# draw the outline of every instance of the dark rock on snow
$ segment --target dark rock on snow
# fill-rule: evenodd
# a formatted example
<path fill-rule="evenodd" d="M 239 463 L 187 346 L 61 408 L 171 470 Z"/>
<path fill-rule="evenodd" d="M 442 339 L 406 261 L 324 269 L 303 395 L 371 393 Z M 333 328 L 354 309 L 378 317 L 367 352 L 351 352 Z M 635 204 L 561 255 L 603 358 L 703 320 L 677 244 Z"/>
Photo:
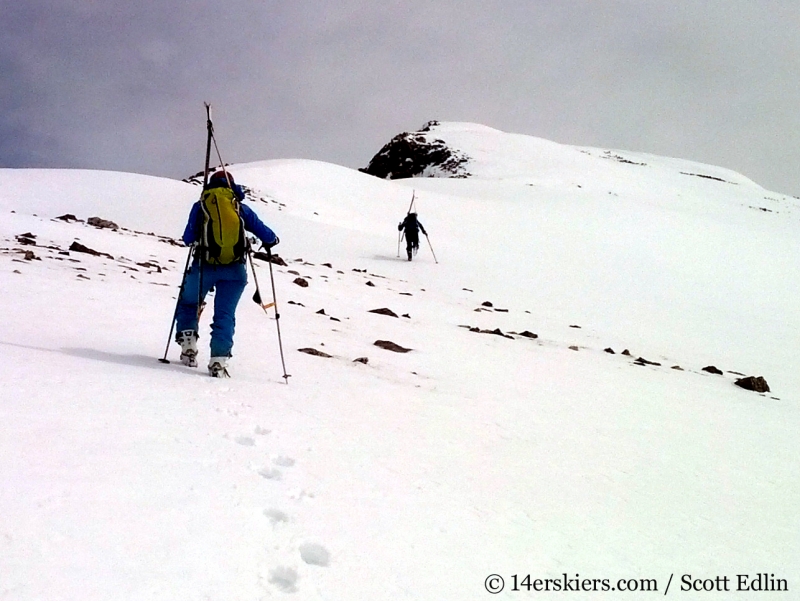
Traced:
<path fill-rule="evenodd" d="M 747 390 L 763 393 L 770 392 L 770 389 L 765 379 L 761 376 L 750 376 L 738 379 L 735 381 L 735 385 Z"/>
<path fill-rule="evenodd" d="M 272 263 L 281 266 L 287 266 L 286 261 L 276 254 L 269 254 L 261 251 L 253 252 L 253 258 Z"/>
<path fill-rule="evenodd" d="M 35 239 L 36 235 L 29 232 L 22 234 L 16 236 L 16 240 L 19 244 L 26 245 L 36 245 Z"/>
<path fill-rule="evenodd" d="M 373 313 L 389 316 L 397 318 L 399 316 L 391 310 L 387 308 L 380 308 L 378 309 L 369 310 L 368 312 Z"/>
<path fill-rule="evenodd" d="M 74 241 L 69 248 L 70 251 L 79 252 L 89 254 L 95 256 L 103 256 L 113 260 L 114 258 L 112 255 L 95 250 L 85 246 L 78 242 Z"/>
<path fill-rule="evenodd" d="M 309 284 L 307 280 L 301 277 L 297 277 L 293 282 L 295 284 L 299 286 L 304 288 L 309 286 Z"/>
<path fill-rule="evenodd" d="M 369 359 L 367 358 L 369 357 L 360 357 L 355 359 L 354 360 L 353 362 L 355 362 L 364 364 L 368 364 Z"/>
<path fill-rule="evenodd" d="M 721 370 L 716 367 L 712 365 L 702 368 L 702 371 L 717 375 L 723 375 L 723 374 L 722 370 Z"/>
<path fill-rule="evenodd" d="M 376 340 L 374 345 L 387 350 L 399 353 L 405 353 L 410 351 L 413 349 L 405 348 L 390 341 L 380 340 Z"/>
<path fill-rule="evenodd" d="M 331 358 L 332 356 L 328 354 L 313 348 L 302 348 L 297 351 L 307 354 L 320 357 L 327 358 Z"/>
<path fill-rule="evenodd" d="M 99 217 L 91 217 L 87 220 L 87 224 L 95 227 L 101 229 L 111 229 L 115 231 L 119 229 L 118 225 L 112 221 L 103 219 Z"/>

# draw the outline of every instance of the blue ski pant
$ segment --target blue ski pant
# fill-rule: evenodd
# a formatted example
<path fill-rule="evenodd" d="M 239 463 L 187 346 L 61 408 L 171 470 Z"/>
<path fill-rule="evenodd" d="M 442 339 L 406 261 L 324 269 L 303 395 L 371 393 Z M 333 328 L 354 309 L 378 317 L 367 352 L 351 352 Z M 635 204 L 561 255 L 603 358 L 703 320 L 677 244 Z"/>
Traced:
<path fill-rule="evenodd" d="M 176 328 L 178 332 L 186 330 L 198 331 L 198 301 L 202 302 L 211 289 L 215 289 L 214 310 L 211 332 L 210 351 L 212 357 L 227 357 L 231 356 L 235 326 L 235 312 L 247 282 L 246 266 L 243 262 L 219 266 L 203 264 L 201 268 L 195 261 L 187 273 L 182 294 L 178 304 L 176 315 Z"/>

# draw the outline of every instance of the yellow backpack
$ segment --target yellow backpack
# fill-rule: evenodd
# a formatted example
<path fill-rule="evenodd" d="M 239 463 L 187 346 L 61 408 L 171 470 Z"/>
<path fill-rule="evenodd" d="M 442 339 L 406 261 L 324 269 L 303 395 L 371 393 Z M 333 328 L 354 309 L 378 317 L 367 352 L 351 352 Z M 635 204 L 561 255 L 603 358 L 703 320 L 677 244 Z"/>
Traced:
<path fill-rule="evenodd" d="M 243 262 L 245 258 L 245 240 L 244 224 L 239 212 L 239 203 L 232 189 L 225 187 L 218 187 L 204 191 L 201 198 L 201 206 L 204 216 L 204 224 L 202 238 L 202 242 L 205 253 L 204 260 L 210 265 L 225 265 L 237 262 Z"/>

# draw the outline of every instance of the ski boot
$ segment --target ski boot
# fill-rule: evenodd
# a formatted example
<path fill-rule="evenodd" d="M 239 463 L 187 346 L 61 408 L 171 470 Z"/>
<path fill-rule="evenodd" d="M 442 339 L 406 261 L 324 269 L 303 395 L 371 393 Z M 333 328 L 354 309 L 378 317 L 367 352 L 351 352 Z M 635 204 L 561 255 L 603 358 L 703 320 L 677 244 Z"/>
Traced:
<path fill-rule="evenodd" d="M 229 378 L 230 376 L 227 370 L 227 365 L 228 357 L 211 357 L 208 367 L 209 374 L 213 377 L 220 378 Z"/>
<path fill-rule="evenodd" d="M 196 331 L 192 330 L 184 330 L 176 333 L 176 340 L 181 346 L 181 350 L 180 361 L 185 365 L 191 367 L 197 367 L 197 355 L 198 351 L 197 346 L 198 335 Z"/>

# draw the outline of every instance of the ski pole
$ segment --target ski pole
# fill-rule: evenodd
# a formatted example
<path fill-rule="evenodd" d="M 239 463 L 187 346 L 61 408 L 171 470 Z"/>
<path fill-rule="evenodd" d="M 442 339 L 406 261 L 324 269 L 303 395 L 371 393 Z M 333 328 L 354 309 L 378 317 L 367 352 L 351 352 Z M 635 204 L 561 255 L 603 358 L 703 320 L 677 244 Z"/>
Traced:
<path fill-rule="evenodd" d="M 257 276 L 251 252 L 248 251 L 248 256 L 253 274 L 256 291 L 254 294 L 253 299 L 264 311 L 268 315 L 267 309 L 271 307 L 275 307 L 275 313 L 279 350 L 283 371 L 283 377 L 287 383 L 290 376 L 287 372 L 285 362 L 280 329 L 280 316 L 278 311 L 273 272 L 272 265 L 272 257 L 271 248 L 267 247 L 267 251 L 269 267 L 273 298 L 273 303 L 263 304 L 258 283 Z"/>
<path fill-rule="evenodd" d="M 185 266 L 173 315 L 170 329 L 165 350 L 164 357 L 159 359 L 158 361 L 166 364 L 170 363 L 167 356 L 175 325 L 178 310 L 187 277 L 189 264 L 194 251 L 194 246 L 190 247 Z"/>
<path fill-rule="evenodd" d="M 429 235 L 425 234 L 427 240 L 431 251 L 434 258 L 436 264 L 438 264 L 438 261 L 434 252 L 428 236 Z"/>
<path fill-rule="evenodd" d="M 398 243 L 397 256 L 399 259 L 400 255 L 400 247 L 404 236 L 404 232 L 402 230 L 398 235 Z"/>

